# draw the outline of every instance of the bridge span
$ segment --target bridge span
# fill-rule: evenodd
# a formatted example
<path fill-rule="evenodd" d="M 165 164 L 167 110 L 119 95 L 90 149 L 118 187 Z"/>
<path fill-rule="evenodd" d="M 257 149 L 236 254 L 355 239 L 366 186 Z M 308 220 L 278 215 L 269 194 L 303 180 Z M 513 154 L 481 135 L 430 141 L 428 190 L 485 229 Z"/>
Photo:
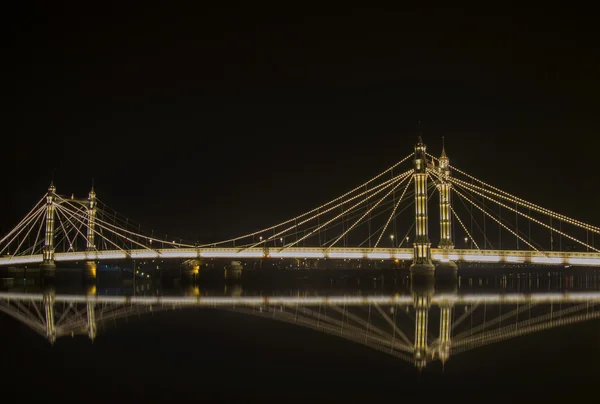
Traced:
<path fill-rule="evenodd" d="M 409 261 L 413 259 L 413 248 L 368 248 L 338 247 L 329 249 L 316 247 L 302 248 L 220 248 L 172 248 L 152 250 L 144 249 L 71 252 L 55 253 L 54 260 L 60 262 L 94 261 L 136 259 L 207 259 L 214 258 L 237 259 L 283 259 L 287 258 L 302 259 L 391 260 Z M 524 264 L 545 265 L 600 266 L 600 253 L 561 251 L 486 250 L 466 249 L 454 249 L 450 251 L 432 247 L 431 252 L 432 261 L 442 263 L 449 260 L 457 262 Z M 43 262 L 43 254 L 27 256 L 8 256 L 0 257 L 0 266 L 31 264 L 38 264 Z"/>
<path fill-rule="evenodd" d="M 410 270 L 414 273 L 432 274 L 441 267 L 455 271 L 459 262 L 520 264 L 527 265 L 600 266 L 600 228 L 524 200 L 470 175 L 451 165 L 444 147 L 439 158 L 431 156 L 420 136 L 413 152 L 383 172 L 344 194 L 300 215 L 269 227 L 233 238 L 203 244 L 197 241 L 186 241 L 145 231 L 128 218 L 121 216 L 98 199 L 93 187 L 86 198 L 80 199 L 60 195 L 53 184 L 26 216 L 6 235 L 0 239 L 0 266 L 39 264 L 44 272 L 51 275 L 59 262 L 85 262 L 87 274 L 95 278 L 97 261 L 128 259 L 274 259 L 411 260 Z M 432 242 L 429 206 L 435 204 L 438 221 Z M 411 167 L 404 171 L 398 167 L 412 159 Z M 436 192 L 440 199 L 430 202 Z"/>

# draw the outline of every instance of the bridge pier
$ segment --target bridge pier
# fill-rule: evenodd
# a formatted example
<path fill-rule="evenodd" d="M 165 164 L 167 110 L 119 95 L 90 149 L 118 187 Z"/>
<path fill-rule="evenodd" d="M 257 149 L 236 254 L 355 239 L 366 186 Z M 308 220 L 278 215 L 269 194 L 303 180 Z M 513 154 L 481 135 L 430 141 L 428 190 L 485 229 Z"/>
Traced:
<path fill-rule="evenodd" d="M 181 272 L 181 278 L 186 281 L 194 283 L 197 281 L 199 274 L 200 267 L 203 265 L 202 261 L 198 259 L 192 259 L 182 263 L 180 268 Z"/>
<path fill-rule="evenodd" d="M 242 275 L 243 267 L 242 263 L 239 261 L 231 261 L 231 263 L 230 264 L 225 266 L 224 271 L 224 276 L 226 280 L 232 281 L 236 281 L 240 280 Z"/>
<path fill-rule="evenodd" d="M 96 261 L 87 261 L 85 262 L 84 273 L 84 281 L 88 282 L 92 282 L 96 281 L 97 275 L 97 265 Z"/>
<path fill-rule="evenodd" d="M 427 183 L 427 169 L 426 146 L 419 135 L 418 142 L 415 146 L 414 171 L 415 195 L 416 223 L 416 236 L 413 244 L 414 248 L 413 253 L 413 263 L 410 268 L 411 274 L 419 276 L 432 276 L 435 272 L 435 267 L 431 259 L 431 245 L 428 235 L 428 217 L 427 204 L 428 200 Z"/>

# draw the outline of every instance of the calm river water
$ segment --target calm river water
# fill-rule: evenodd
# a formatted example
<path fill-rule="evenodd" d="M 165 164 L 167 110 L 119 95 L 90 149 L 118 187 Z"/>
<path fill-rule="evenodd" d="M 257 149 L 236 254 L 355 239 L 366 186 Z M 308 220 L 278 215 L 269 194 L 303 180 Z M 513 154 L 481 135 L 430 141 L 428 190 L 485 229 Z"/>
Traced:
<path fill-rule="evenodd" d="M 101 272 L 95 285 L 85 285 L 73 275 L 58 276 L 52 285 L 17 281 L 0 291 L 0 339 L 3 354 L 2 393 L 11 402 L 36 400 L 99 402 L 164 402 L 189 400 L 209 402 L 386 402 L 450 401 L 455 402 L 520 402 L 525 401 L 566 402 L 597 393 L 600 373 L 600 270 L 569 269 L 522 272 L 471 268 L 453 280 L 414 284 L 406 273 L 389 271 L 292 272 L 276 277 L 247 276 L 237 283 L 211 279 L 186 284 L 174 280 L 126 282 L 104 279 Z M 48 337 L 48 295 L 52 300 L 55 341 Z M 218 298 L 214 307 L 193 305 L 210 297 Z M 96 298 L 94 307 L 72 296 Z M 249 303 L 248 298 L 269 297 L 261 303 Z M 182 300 L 165 304 L 164 297 L 178 297 Z M 118 299 L 134 295 L 134 300 Z M 151 300 L 140 304 L 142 296 Z"/>

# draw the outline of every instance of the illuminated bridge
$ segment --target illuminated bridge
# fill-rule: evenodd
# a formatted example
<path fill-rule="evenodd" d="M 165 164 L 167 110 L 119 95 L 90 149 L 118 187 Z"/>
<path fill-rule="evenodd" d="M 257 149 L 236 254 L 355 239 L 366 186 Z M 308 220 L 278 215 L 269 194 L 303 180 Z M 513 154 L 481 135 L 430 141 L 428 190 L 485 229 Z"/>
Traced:
<path fill-rule="evenodd" d="M 237 259 L 392 260 L 412 262 L 411 271 L 419 273 L 433 273 L 436 267 L 455 270 L 458 262 L 492 263 L 533 265 L 600 266 L 600 251 L 596 246 L 600 228 L 566 216 L 524 200 L 485 182 L 451 165 L 444 147 L 439 158 L 429 154 L 420 136 L 413 152 L 386 170 L 346 193 L 311 210 L 285 221 L 251 233 L 209 244 L 158 235 L 116 212 L 97 198 L 93 186 L 87 198 L 81 199 L 58 194 L 53 184 L 26 216 L 0 240 L 0 266 L 38 265 L 47 273 L 53 273 L 57 262 L 85 262 L 89 273 L 95 276 L 96 264 L 103 260 L 132 259 L 180 259 L 184 260 Z M 435 227 L 430 224 L 430 210 L 435 212 Z"/>
<path fill-rule="evenodd" d="M 513 293 L 463 294 L 454 293 L 438 294 L 426 290 L 414 291 L 410 295 L 274 296 L 134 296 L 62 295 L 51 292 L 38 294 L 0 293 L 0 311 L 18 320 L 53 344 L 57 338 L 84 334 L 94 341 L 102 328 L 120 319 L 135 315 L 195 307 L 200 308 L 227 310 L 293 324 L 362 344 L 410 363 L 420 369 L 433 361 L 445 362 L 452 356 L 483 346 L 534 333 L 600 318 L 600 292 L 536 293 L 529 294 Z"/>

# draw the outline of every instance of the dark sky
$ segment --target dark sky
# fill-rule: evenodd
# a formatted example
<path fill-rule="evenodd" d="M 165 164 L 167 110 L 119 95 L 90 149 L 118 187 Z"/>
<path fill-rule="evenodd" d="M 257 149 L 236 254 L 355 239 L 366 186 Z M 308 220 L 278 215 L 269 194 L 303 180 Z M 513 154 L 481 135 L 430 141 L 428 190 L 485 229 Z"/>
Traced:
<path fill-rule="evenodd" d="M 45 191 L 53 174 L 59 193 L 85 196 L 94 177 L 99 199 L 147 227 L 192 238 L 220 238 L 262 228 L 320 204 L 363 182 L 411 152 L 416 139 L 418 122 L 430 152 L 439 154 L 443 135 L 452 164 L 530 201 L 600 225 L 597 156 L 599 145 L 600 88 L 597 15 L 591 10 L 552 7 L 533 9 L 437 9 L 429 8 L 381 9 L 276 7 L 216 8 L 197 1 L 196 8 L 144 7 L 63 5 L 39 2 L 12 14 L 14 47 L 6 63 L 5 87 L 9 108 L 4 109 L 1 165 L 3 176 L 1 234 L 5 234 Z"/>

